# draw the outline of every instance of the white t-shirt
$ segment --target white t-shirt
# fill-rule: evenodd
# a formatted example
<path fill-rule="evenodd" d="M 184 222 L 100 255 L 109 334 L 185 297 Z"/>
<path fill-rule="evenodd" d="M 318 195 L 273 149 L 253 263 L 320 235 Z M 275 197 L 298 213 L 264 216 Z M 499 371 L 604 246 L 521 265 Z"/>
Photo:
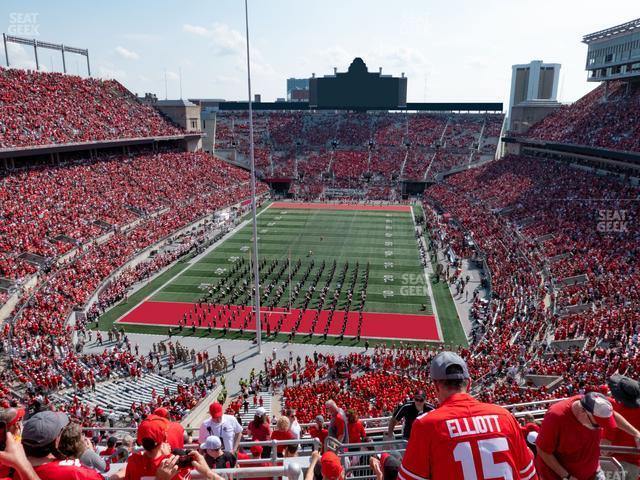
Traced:
<path fill-rule="evenodd" d="M 300 439 L 301 435 L 301 427 L 297 420 L 297 419 L 291 423 L 290 427 L 290 431 L 296 439 Z"/>
<path fill-rule="evenodd" d="M 223 450 L 228 451 L 232 451 L 234 444 L 234 438 L 236 434 L 242 432 L 242 428 L 235 417 L 224 413 L 221 420 L 219 423 L 214 422 L 211 418 L 207 420 L 200 426 L 198 440 L 199 438 L 199 443 L 204 443 L 207 437 L 213 435 L 218 436 L 221 440 L 223 444 Z"/>

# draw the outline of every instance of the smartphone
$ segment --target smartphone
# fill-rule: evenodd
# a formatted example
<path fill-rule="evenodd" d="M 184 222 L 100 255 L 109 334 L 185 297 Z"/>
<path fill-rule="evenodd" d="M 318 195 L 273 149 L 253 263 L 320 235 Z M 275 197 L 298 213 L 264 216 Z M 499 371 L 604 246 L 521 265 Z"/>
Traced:
<path fill-rule="evenodd" d="M 192 466 L 193 457 L 189 455 L 190 450 L 180 449 L 173 449 L 172 453 L 178 456 L 177 466 L 180 468 L 187 468 Z"/>
<path fill-rule="evenodd" d="M 0 422 L 0 451 L 4 451 L 6 449 L 7 433 L 6 423 L 4 422 Z"/>

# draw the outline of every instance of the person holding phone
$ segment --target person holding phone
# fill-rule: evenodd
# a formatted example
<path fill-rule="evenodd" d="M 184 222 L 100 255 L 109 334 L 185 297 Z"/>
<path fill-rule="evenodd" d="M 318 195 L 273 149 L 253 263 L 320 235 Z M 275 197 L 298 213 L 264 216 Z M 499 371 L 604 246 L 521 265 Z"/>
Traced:
<path fill-rule="evenodd" d="M 22 423 L 25 413 L 24 408 L 8 408 L 0 409 L 0 443 L 5 443 L 8 433 L 19 443 L 21 438 L 23 425 Z M 0 478 L 10 477 L 12 467 L 5 464 L 0 460 Z M 0 450 L 4 450 L 3 445 L 0 445 Z"/>

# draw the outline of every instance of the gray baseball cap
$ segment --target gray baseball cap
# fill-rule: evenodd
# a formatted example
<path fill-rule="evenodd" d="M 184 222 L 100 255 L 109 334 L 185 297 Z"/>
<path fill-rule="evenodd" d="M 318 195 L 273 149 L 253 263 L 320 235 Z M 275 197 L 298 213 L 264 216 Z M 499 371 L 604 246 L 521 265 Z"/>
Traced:
<path fill-rule="evenodd" d="M 22 443 L 28 446 L 35 447 L 43 447 L 53 442 L 61 433 L 64 428 L 69 422 L 69 417 L 63 412 L 43 411 L 36 414 L 30 418 L 24 423 L 22 435 Z"/>
<path fill-rule="evenodd" d="M 467 365 L 465 361 L 460 356 L 453 352 L 443 351 L 434 357 L 431 362 L 430 375 L 432 380 L 460 380 L 469 379 L 470 377 Z M 453 365 L 457 365 L 462 368 L 462 373 L 447 373 L 447 368 Z"/>

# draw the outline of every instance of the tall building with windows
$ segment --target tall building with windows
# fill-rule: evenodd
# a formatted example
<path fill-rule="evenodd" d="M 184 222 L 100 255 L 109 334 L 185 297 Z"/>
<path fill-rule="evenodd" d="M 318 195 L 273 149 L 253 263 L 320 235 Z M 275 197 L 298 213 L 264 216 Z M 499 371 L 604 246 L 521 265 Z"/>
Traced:
<path fill-rule="evenodd" d="M 535 60 L 527 64 L 512 65 L 512 74 L 509 104 L 507 115 L 507 129 L 514 132 L 524 132 L 533 124 L 559 107 L 557 99 L 560 69 L 562 65 L 555 63 L 546 64 L 541 60 Z"/>

